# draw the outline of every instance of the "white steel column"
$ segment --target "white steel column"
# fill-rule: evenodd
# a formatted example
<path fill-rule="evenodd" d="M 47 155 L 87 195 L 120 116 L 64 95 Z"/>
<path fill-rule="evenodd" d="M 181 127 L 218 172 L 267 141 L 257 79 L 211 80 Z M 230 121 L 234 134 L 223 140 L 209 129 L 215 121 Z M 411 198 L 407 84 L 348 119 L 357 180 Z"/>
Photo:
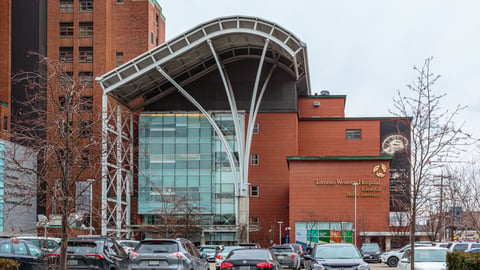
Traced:
<path fill-rule="evenodd" d="M 115 224 L 116 236 L 120 238 L 121 236 L 122 225 L 123 209 L 122 205 L 123 185 L 123 180 L 122 169 L 123 165 L 122 140 L 123 133 L 122 130 L 122 108 L 120 104 L 117 104 L 116 107 L 116 152 L 117 150 L 116 157 L 116 170 L 115 174 L 116 190 L 116 194 L 115 209 L 116 207 L 115 216 Z"/>
<path fill-rule="evenodd" d="M 108 206 L 107 199 L 108 172 L 107 162 L 108 158 L 107 144 L 108 136 L 108 98 L 105 91 L 102 96 L 102 145 L 101 164 L 102 172 L 101 209 L 101 234 L 106 236 L 107 232 L 107 224 L 108 216 L 107 210 Z"/>

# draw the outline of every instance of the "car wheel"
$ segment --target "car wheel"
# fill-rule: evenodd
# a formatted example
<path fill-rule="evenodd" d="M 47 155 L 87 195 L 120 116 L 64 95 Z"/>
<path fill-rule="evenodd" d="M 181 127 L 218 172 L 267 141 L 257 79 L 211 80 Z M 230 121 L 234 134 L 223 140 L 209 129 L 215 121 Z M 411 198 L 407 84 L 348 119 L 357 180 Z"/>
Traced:
<path fill-rule="evenodd" d="M 398 263 L 399 259 L 398 261 L 398 258 L 394 257 L 390 257 L 387 261 L 387 264 L 391 267 L 396 267 Z"/>

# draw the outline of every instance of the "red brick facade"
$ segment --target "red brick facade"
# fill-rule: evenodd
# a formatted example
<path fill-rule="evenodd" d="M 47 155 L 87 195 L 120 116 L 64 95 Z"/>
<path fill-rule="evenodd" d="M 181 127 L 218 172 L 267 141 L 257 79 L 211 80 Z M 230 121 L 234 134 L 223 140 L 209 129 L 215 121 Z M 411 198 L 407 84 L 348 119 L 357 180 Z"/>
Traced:
<path fill-rule="evenodd" d="M 72 73 L 75 81 L 79 81 L 80 73 L 87 72 L 92 74 L 93 86 L 85 91 L 85 95 L 91 95 L 93 99 L 93 114 L 101 115 L 103 89 L 95 82 L 95 78 L 165 42 L 165 20 L 160 7 L 155 0 L 91 1 L 85 1 L 94 6 L 82 6 L 79 0 L 73 0 L 73 9 L 61 9 L 59 0 L 48 0 L 48 26 L 47 39 L 48 55 L 50 59 L 60 60 L 60 47 L 73 49 L 73 59 L 65 64 L 66 70 Z M 93 209 L 101 209 L 101 181 L 96 181 L 93 185 L 93 198 L 100 198 L 93 201 Z M 73 36 L 62 36 L 61 24 L 72 23 Z M 93 48 L 93 58 L 82 58 L 80 53 L 81 48 Z M 93 226 L 98 229 L 100 225 L 99 214 L 94 213 Z M 131 209 L 136 209 L 136 203 L 132 202 Z M 92 176 L 99 175 L 99 172 L 91 172 Z M 93 32 L 89 33 L 88 28 L 93 26 Z M 92 168 L 100 168 L 100 166 L 92 166 Z M 47 205 L 47 215 L 50 210 Z"/>
<path fill-rule="evenodd" d="M 11 74 L 11 0 L 0 0 L 0 76 L 0 139 L 9 140 L 10 118 L 10 114 L 11 94 L 10 90 L 11 84 L 10 78 Z"/>
<path fill-rule="evenodd" d="M 295 242 L 296 222 L 305 222 L 314 220 L 318 222 L 347 222 L 354 223 L 354 182 L 358 183 L 357 190 L 357 240 L 364 242 L 366 233 L 370 236 L 381 235 L 390 231 L 389 222 L 390 208 L 390 182 L 389 175 L 391 156 L 381 156 L 381 122 L 387 118 L 344 118 L 345 96 L 327 96 L 302 97 L 298 101 L 298 113 L 262 113 L 258 115 L 259 133 L 253 136 L 251 154 L 259 154 L 259 166 L 251 165 L 249 171 L 249 184 L 259 190 L 259 197 L 250 197 L 250 219 L 259 223 L 251 226 L 259 231 L 250 233 L 250 241 L 259 242 L 263 247 L 279 242 L 279 234 L 284 242 L 288 233 L 290 242 Z M 360 139 L 347 139 L 347 130 L 360 130 Z M 279 220 L 283 230 L 279 232 Z"/>

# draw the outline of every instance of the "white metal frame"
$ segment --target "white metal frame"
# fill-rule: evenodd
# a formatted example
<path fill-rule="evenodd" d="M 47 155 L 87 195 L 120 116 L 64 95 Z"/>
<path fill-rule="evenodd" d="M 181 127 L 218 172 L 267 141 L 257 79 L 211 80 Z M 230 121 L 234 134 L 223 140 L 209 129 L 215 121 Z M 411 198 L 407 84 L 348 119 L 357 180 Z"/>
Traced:
<path fill-rule="evenodd" d="M 97 79 L 104 91 L 103 104 L 103 131 L 102 182 L 102 234 L 114 234 L 119 237 L 129 237 L 131 191 L 133 186 L 133 113 L 150 103 L 154 102 L 175 91 L 179 92 L 203 114 L 212 126 L 226 150 L 227 156 L 234 175 L 235 191 L 237 198 L 236 206 L 240 205 L 240 209 L 237 209 L 238 229 L 244 228 L 248 231 L 248 172 L 252 135 L 257 116 L 264 93 L 275 69 L 279 66 L 298 80 L 305 76 L 308 92 L 310 92 L 305 44 L 300 41 L 292 34 L 275 24 L 258 18 L 236 16 L 216 19 L 201 25 L 138 57 Z M 208 112 L 184 89 L 184 85 L 214 70 L 219 71 L 234 121 L 239 158 L 238 168 L 233 153 L 220 129 Z M 241 126 L 233 89 L 224 65 L 242 58 L 253 58 L 258 58 L 259 62 L 249 112 L 248 126 L 245 133 Z M 226 50 L 232 50 L 237 47 L 261 48 L 261 55 L 252 55 L 234 56 L 229 59 L 221 59 L 220 54 Z M 260 89 L 260 80 L 265 61 L 273 63 Z M 158 91 L 156 95 L 138 103 L 140 97 L 152 89 Z M 185 54 L 193 51 L 199 56 L 189 62 L 180 57 Z M 189 70 L 199 66 L 205 68 L 201 73 L 193 74 Z M 182 82 L 174 80 L 179 74 L 188 75 Z M 166 90 L 160 87 L 167 82 L 174 86 Z M 207 58 L 215 60 L 215 65 L 207 66 Z M 278 60 L 282 57 L 289 60 L 290 64 Z M 267 57 L 267 51 L 271 51 L 271 57 Z M 127 114 L 123 112 L 124 108 L 131 112 Z M 212 55 L 207 55 L 209 50 Z M 112 194 L 116 196 L 107 197 Z"/>

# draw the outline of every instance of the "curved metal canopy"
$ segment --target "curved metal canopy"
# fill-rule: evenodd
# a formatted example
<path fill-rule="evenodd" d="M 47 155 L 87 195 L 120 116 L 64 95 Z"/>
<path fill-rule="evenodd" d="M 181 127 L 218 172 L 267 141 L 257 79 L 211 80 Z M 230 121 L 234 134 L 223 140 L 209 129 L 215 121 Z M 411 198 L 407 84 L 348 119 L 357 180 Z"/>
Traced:
<path fill-rule="evenodd" d="M 96 79 L 100 83 L 106 94 L 113 97 L 133 111 L 137 110 L 160 99 L 177 89 L 163 76 L 158 73 L 157 66 L 163 70 L 180 85 L 183 86 L 197 79 L 218 68 L 209 44 L 211 43 L 223 64 L 247 58 L 260 58 L 266 40 L 270 40 L 265 60 L 273 63 L 287 72 L 297 81 L 305 77 L 308 93 L 310 93 L 306 45 L 288 31 L 273 23 L 254 17 L 235 16 L 215 19 L 200 25 L 149 51 Z"/>

